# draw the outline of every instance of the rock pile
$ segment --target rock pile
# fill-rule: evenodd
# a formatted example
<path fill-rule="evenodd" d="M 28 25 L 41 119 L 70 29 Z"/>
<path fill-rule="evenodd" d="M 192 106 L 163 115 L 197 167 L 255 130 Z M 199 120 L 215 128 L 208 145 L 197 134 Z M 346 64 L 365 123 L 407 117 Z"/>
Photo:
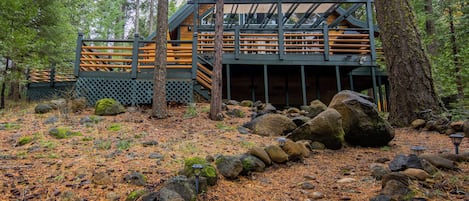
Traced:
<path fill-rule="evenodd" d="M 351 145 L 371 147 L 378 147 L 387 145 L 394 137 L 394 130 L 386 120 L 379 116 L 377 108 L 375 104 L 371 102 L 371 98 L 362 94 L 356 92 L 345 90 L 335 95 L 330 103 L 329 107 L 317 100 L 312 101 L 309 106 L 302 106 L 301 109 L 292 108 L 282 111 L 275 110 L 273 106 L 269 104 L 264 104 L 257 102 L 253 104 L 255 112 L 251 121 L 242 126 L 251 129 L 251 132 L 257 134 L 265 136 L 285 136 L 293 141 L 306 140 L 323 144 L 329 149 L 340 149 L 345 142 Z"/>
<path fill-rule="evenodd" d="M 376 179 L 382 181 L 382 188 L 380 194 L 375 197 L 370 199 L 370 201 L 401 200 L 427 200 L 426 198 L 414 196 L 417 194 L 418 188 L 431 188 L 437 184 L 433 178 L 443 175 L 439 172 L 442 170 L 458 170 L 456 161 L 469 161 L 469 153 L 459 154 L 461 155 L 447 154 L 443 155 L 427 154 L 423 154 L 419 156 L 411 154 L 411 155 L 398 154 L 386 167 L 382 164 L 372 164 L 370 167 L 372 176 Z"/>

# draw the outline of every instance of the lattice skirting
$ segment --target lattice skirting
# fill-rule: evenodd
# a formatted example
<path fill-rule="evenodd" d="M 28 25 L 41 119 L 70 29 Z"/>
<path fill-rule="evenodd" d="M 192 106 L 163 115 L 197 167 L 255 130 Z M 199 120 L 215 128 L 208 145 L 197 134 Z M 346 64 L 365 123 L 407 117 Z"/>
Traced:
<path fill-rule="evenodd" d="M 73 95 L 72 90 L 73 90 L 74 82 L 65 82 L 61 83 L 57 83 L 53 86 L 52 86 L 48 83 L 32 83 L 28 85 L 26 94 L 29 100 L 36 101 L 48 99 L 59 98 L 63 97 L 64 98 Z"/>
<path fill-rule="evenodd" d="M 76 92 L 78 96 L 82 96 L 87 98 L 89 104 L 93 104 L 98 100 L 104 98 L 112 98 L 120 102 L 125 105 L 140 104 L 151 104 L 153 92 L 153 80 L 132 80 L 126 79 L 104 78 L 89 78 L 81 77 L 77 79 L 76 86 Z M 193 102 L 193 84 L 191 80 L 167 80 L 166 89 L 166 97 L 167 101 L 172 101 L 180 103 L 188 103 Z"/>

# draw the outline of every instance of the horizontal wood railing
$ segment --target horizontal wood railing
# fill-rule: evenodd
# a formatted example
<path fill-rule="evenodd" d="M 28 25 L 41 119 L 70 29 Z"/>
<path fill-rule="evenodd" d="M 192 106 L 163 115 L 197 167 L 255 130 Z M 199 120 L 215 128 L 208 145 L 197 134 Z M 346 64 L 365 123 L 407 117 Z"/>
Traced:
<path fill-rule="evenodd" d="M 259 31 L 259 33 L 246 32 L 251 30 L 242 30 L 238 29 L 225 31 L 223 37 L 223 50 L 225 53 L 246 54 L 327 54 L 331 55 L 336 54 L 349 54 L 370 55 L 372 51 L 368 31 L 363 29 L 334 29 L 322 28 L 320 29 L 311 29 L 307 31 L 297 31 L 291 30 L 280 35 L 276 29 Z M 198 34 L 198 41 L 197 45 L 199 54 L 213 54 L 214 48 L 214 32 L 207 31 Z"/>
<path fill-rule="evenodd" d="M 54 69 L 46 70 L 41 70 L 31 69 L 33 70 L 28 70 L 27 75 L 27 79 L 29 83 L 44 83 L 65 82 L 72 82 L 76 81 L 76 80 L 75 76 L 71 73 L 61 73 L 57 72 L 56 73 Z"/>

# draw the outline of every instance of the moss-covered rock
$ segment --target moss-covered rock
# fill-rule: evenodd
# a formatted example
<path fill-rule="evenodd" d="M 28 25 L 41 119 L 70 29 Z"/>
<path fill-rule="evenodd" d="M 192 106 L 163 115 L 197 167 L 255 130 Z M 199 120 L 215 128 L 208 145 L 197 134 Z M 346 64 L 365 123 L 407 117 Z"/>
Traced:
<path fill-rule="evenodd" d="M 191 177 L 195 176 L 195 170 L 191 167 L 195 164 L 200 164 L 202 165 L 202 169 L 200 171 L 200 175 L 201 177 L 205 177 L 207 179 L 208 185 L 212 186 L 216 184 L 218 178 L 216 169 L 209 163 L 204 159 L 199 157 L 189 157 L 191 158 L 186 158 L 184 161 L 184 168 L 182 172 L 186 177 Z"/>
<path fill-rule="evenodd" d="M 258 158 L 252 155 L 246 154 L 240 157 L 243 167 L 243 169 L 241 173 L 242 175 L 246 175 L 250 173 L 248 172 L 261 172 L 265 171 L 265 166 L 266 166 L 264 162 Z"/>
<path fill-rule="evenodd" d="M 119 102 L 111 98 L 105 98 L 97 101 L 95 105 L 95 114 L 98 115 L 116 115 L 125 112 L 125 109 L 123 105 Z"/>
<path fill-rule="evenodd" d="M 146 193 L 146 190 L 144 189 L 137 189 L 139 190 L 132 191 L 127 197 L 125 201 L 134 201 L 136 200 Z"/>
<path fill-rule="evenodd" d="M 228 179 L 236 179 L 239 175 L 243 169 L 243 166 L 241 161 L 239 157 L 235 156 L 221 156 L 215 161 L 218 171 L 219 171 L 221 175 Z"/>
<path fill-rule="evenodd" d="M 62 139 L 71 137 L 76 136 L 81 136 L 83 135 L 79 132 L 75 132 L 70 130 L 71 129 L 65 128 L 57 127 L 59 128 L 51 128 L 48 133 L 52 136 L 57 139 Z"/>

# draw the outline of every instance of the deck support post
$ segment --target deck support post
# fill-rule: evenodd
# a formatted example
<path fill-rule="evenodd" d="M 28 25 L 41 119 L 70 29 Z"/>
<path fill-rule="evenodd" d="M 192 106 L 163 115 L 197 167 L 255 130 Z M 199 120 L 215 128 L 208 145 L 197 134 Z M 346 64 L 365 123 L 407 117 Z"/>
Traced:
<path fill-rule="evenodd" d="M 316 95 L 316 99 L 320 100 L 321 96 L 320 95 L 319 78 L 318 74 L 315 75 Z"/>
<path fill-rule="evenodd" d="M 269 92 L 268 87 L 269 89 L 268 82 L 268 71 L 267 67 L 268 68 L 266 64 L 264 64 L 264 74 L 263 72 L 264 76 L 264 89 L 265 99 L 265 103 L 269 103 Z"/>
<path fill-rule="evenodd" d="M 376 65 L 376 51 L 374 33 L 374 29 L 372 11 L 372 6 L 371 1 L 373 0 L 367 0 L 366 5 L 367 23 L 367 24 L 369 31 L 370 50 L 371 59 L 371 63 L 374 65 Z"/>
<path fill-rule="evenodd" d="M 350 90 L 353 91 L 354 91 L 354 84 L 352 72 L 349 73 L 349 78 Z"/>
<path fill-rule="evenodd" d="M 77 43 L 76 50 L 75 66 L 74 71 L 74 76 L 77 77 L 79 76 L 80 68 L 80 64 L 82 48 L 83 40 L 83 33 L 79 32 L 81 33 L 78 33 Z"/>
<path fill-rule="evenodd" d="M 389 99 L 390 95 L 389 84 L 387 81 L 384 85 L 385 92 L 386 106 L 386 110 L 389 111 L 390 111 L 390 104 Z"/>
<path fill-rule="evenodd" d="M 377 106 L 378 102 L 377 97 L 376 92 L 377 94 L 377 89 L 376 76 L 375 67 L 373 67 L 371 66 L 370 68 L 372 80 L 373 92 L 373 96 L 374 102 Z"/>
<path fill-rule="evenodd" d="M 277 13 L 278 11 L 278 49 L 279 59 L 282 60 L 284 59 L 284 40 L 283 19 L 282 4 L 282 0 L 278 0 Z"/>
<path fill-rule="evenodd" d="M 339 93 L 342 89 L 341 84 L 340 69 L 338 65 L 336 65 L 335 68 L 336 82 L 337 90 Z"/>
<path fill-rule="evenodd" d="M 302 97 L 303 105 L 306 105 L 307 99 L 306 90 L 305 71 L 304 65 L 301 65 L 301 81 L 302 93 Z"/>
<path fill-rule="evenodd" d="M 324 45 L 324 59 L 325 61 L 329 61 L 329 54 L 330 50 L 329 43 L 329 29 L 327 24 L 326 23 L 323 25 L 323 29 Z"/>
<path fill-rule="evenodd" d="M 230 68 L 230 64 L 226 64 L 226 78 L 227 86 L 226 84 L 227 95 L 227 99 L 230 100 L 231 100 L 231 80 L 230 75 L 231 77 Z"/>
<path fill-rule="evenodd" d="M 381 111 L 385 111 L 383 99 L 382 86 L 382 80 L 381 78 L 383 77 L 379 76 L 378 77 L 378 94 L 380 107 Z"/>
<path fill-rule="evenodd" d="M 251 97 L 253 102 L 257 101 L 256 100 L 255 92 L 254 79 L 254 75 L 252 71 L 251 73 L 251 87 L 250 85 L 251 91 Z"/>
<path fill-rule="evenodd" d="M 136 79 L 137 75 L 139 60 L 138 62 L 139 44 L 139 34 L 135 32 L 134 37 L 132 52 L 132 56 L 131 71 L 131 79 Z"/>
<path fill-rule="evenodd" d="M 289 86 L 289 84 L 288 86 L 289 80 L 288 81 L 289 74 L 288 69 L 284 71 L 285 75 L 285 101 L 287 108 L 289 105 L 289 89 L 288 91 Z"/>
<path fill-rule="evenodd" d="M 234 49 L 235 59 L 238 60 L 239 60 L 240 48 L 240 29 L 239 25 L 235 25 L 235 51 Z"/>
<path fill-rule="evenodd" d="M 194 16 L 193 23 L 193 27 L 192 31 L 193 31 L 192 50 L 192 68 L 191 77 L 194 81 L 195 80 L 197 75 L 198 51 L 198 22 L 199 18 L 198 5 L 198 1 L 196 0 L 194 3 L 193 8 L 195 9 L 193 10 Z"/>

